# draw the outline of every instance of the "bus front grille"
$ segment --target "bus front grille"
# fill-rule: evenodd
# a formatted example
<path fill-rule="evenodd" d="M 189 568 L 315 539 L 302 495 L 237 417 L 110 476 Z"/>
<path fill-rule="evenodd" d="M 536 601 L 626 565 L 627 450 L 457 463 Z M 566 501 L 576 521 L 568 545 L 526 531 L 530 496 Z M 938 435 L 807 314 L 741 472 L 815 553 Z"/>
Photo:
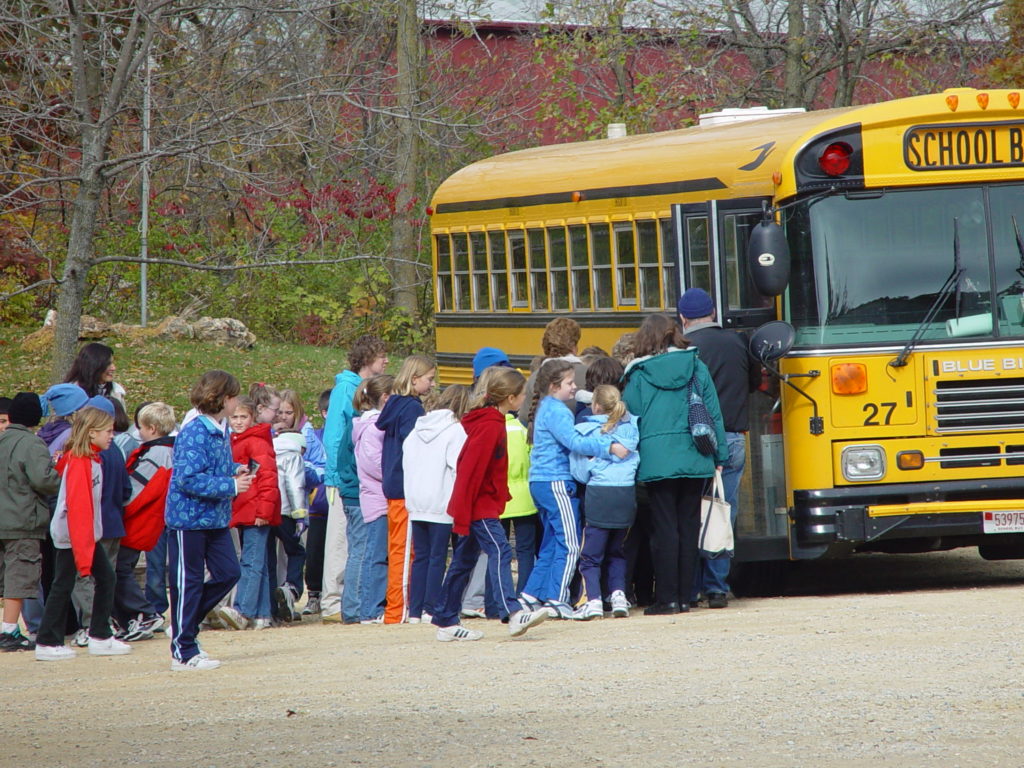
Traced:
<path fill-rule="evenodd" d="M 967 432 L 1024 430 L 1024 377 L 1012 378 L 942 381 L 936 382 L 935 394 L 935 432 L 944 434 Z"/>

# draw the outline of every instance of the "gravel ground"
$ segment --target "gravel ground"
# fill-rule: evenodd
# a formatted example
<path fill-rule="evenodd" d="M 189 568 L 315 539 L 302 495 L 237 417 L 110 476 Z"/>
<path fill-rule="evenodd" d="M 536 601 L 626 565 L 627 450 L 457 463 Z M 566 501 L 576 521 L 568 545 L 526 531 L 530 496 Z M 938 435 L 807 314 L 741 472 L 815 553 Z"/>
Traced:
<path fill-rule="evenodd" d="M 969 551 L 917 556 L 874 556 L 794 567 L 784 598 L 736 600 L 724 611 L 700 609 L 685 615 L 573 623 L 550 621 L 514 641 L 497 622 L 472 621 L 488 635 L 477 643 L 437 643 L 429 626 L 342 626 L 314 623 L 263 632 L 207 632 L 203 646 L 225 666 L 210 673 L 171 673 L 165 640 L 141 642 L 130 657 L 90 658 L 82 650 L 74 661 L 44 664 L 23 653 L 0 655 L 5 766 L 433 766 L 745 766 L 1021 766 L 1024 735 L 1014 724 L 1024 709 L 1024 695 L 1019 684 L 1020 610 L 1024 562 L 988 563 Z"/>

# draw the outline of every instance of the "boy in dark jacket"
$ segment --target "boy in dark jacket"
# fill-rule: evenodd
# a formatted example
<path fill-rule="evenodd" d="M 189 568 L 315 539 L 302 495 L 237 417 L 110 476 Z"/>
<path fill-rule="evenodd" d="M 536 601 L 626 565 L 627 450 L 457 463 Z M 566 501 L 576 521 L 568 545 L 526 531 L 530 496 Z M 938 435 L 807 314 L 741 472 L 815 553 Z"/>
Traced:
<path fill-rule="evenodd" d="M 0 587 L 4 600 L 2 624 L 0 628 L 0 651 L 32 650 L 35 644 L 20 634 L 18 622 L 23 600 L 37 596 L 41 573 L 40 541 L 44 539 L 49 522 L 49 510 L 46 499 L 58 492 L 60 481 L 44 442 L 30 431 L 41 422 L 42 410 L 39 397 L 31 393 L 19 393 L 12 401 L 8 410 L 9 426 L 0 433 L 0 469 L 9 480 L 0 486 Z"/>

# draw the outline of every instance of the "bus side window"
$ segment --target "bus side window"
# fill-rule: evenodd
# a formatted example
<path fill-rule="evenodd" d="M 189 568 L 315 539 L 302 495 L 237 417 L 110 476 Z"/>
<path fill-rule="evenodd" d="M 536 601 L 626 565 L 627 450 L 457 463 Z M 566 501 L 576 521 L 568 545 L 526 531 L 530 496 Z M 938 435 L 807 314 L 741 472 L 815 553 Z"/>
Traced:
<path fill-rule="evenodd" d="M 591 309 L 593 305 L 591 295 L 591 278 L 590 261 L 587 246 L 587 225 L 569 225 L 569 233 L 571 256 L 572 286 L 572 300 L 574 309 Z"/>
<path fill-rule="evenodd" d="M 448 311 L 453 309 L 452 292 L 452 274 L 451 247 L 449 235 L 436 235 L 435 239 L 437 251 L 437 311 Z"/>
<path fill-rule="evenodd" d="M 566 235 L 566 229 L 560 225 L 547 228 L 548 246 L 548 254 L 550 266 L 551 310 L 566 310 L 570 309 Z"/>
<path fill-rule="evenodd" d="M 473 279 L 474 309 L 482 311 L 491 311 L 489 278 L 487 268 L 486 236 L 485 232 L 472 232 L 470 236 L 472 271 Z"/>
<path fill-rule="evenodd" d="M 548 273 L 545 243 L 545 232 L 541 229 L 528 229 L 527 236 L 529 245 L 530 283 L 533 309 L 543 311 L 548 309 Z"/>
<path fill-rule="evenodd" d="M 636 254 L 634 239 L 634 228 L 632 222 L 614 224 L 615 239 L 616 273 L 616 294 L 617 304 L 621 306 L 637 306 L 637 287 Z"/>
<path fill-rule="evenodd" d="M 469 266 L 468 238 L 466 233 L 454 233 L 452 237 L 453 251 L 455 310 L 472 310 Z"/>
<path fill-rule="evenodd" d="M 658 242 L 657 223 L 652 220 L 638 220 L 636 224 L 639 257 L 640 291 L 640 306 L 645 309 L 658 309 L 663 307 L 659 278 L 660 267 L 658 256 Z"/>
<path fill-rule="evenodd" d="M 510 272 L 512 308 L 529 308 L 528 275 L 526 249 L 524 233 L 520 230 L 511 230 L 507 232 L 511 271 Z"/>
<path fill-rule="evenodd" d="M 594 309 L 613 309 L 613 304 L 611 264 L 611 249 L 609 225 L 604 223 L 590 225 L 591 247 L 595 305 Z"/>
<path fill-rule="evenodd" d="M 501 231 L 492 231 L 488 233 L 489 253 L 489 259 L 493 305 L 495 311 L 509 311 L 508 273 L 508 266 L 506 262 L 506 248 L 505 233 Z"/>

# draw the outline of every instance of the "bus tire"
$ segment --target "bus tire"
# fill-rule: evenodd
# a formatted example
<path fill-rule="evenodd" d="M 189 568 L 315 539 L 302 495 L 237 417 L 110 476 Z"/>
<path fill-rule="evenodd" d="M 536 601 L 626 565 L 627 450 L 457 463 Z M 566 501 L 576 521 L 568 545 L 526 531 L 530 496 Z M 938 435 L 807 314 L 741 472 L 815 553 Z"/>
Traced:
<path fill-rule="evenodd" d="M 780 595 L 785 589 L 790 563 L 786 561 L 756 561 L 738 562 L 734 561 L 730 569 L 729 581 L 732 592 L 737 597 L 770 597 Z"/>

